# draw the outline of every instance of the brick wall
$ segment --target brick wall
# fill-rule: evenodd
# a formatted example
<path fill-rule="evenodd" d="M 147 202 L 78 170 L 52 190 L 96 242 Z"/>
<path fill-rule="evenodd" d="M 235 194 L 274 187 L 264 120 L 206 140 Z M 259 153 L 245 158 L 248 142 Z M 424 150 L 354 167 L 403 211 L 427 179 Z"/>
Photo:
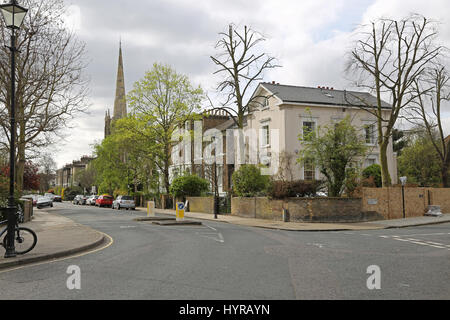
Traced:
<path fill-rule="evenodd" d="M 214 198 L 212 197 L 186 197 L 186 200 L 188 200 L 189 211 L 191 212 L 208 213 L 213 214 L 214 212 Z"/>
<path fill-rule="evenodd" d="M 291 198 L 284 200 L 270 200 L 267 198 L 232 198 L 232 215 L 250 218 L 264 219 L 281 221 L 283 216 L 283 209 L 287 209 L 290 216 L 290 221 L 295 222 L 347 222 L 370 221 L 382 218 L 378 213 L 372 212 L 367 213 L 362 211 L 361 198 Z"/>
<path fill-rule="evenodd" d="M 362 207 L 363 211 L 374 211 L 379 213 L 386 219 L 398 219 L 403 218 L 403 208 L 402 191 L 401 187 L 390 187 L 388 188 L 363 188 L 362 193 Z M 428 205 L 440 205 L 442 213 L 450 213 L 450 189 L 436 188 L 418 188 L 404 187 L 405 211 L 405 217 L 413 217 L 422 216 L 426 213 Z"/>

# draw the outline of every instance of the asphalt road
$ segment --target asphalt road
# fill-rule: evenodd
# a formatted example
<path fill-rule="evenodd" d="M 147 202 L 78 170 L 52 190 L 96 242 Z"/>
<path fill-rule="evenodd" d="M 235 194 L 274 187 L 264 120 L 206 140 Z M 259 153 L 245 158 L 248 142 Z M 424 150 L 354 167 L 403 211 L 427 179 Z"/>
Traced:
<path fill-rule="evenodd" d="M 450 299 L 450 223 L 410 228 L 356 232 L 294 232 L 245 227 L 203 220 L 203 226 L 159 226 L 144 222 L 134 222 L 133 218 L 144 214 L 136 211 L 123 211 L 74 205 L 62 203 L 50 210 L 107 234 L 114 239 L 112 245 L 103 250 L 77 257 L 0 273 L 0 299 L 185 299 L 189 300 L 244 299 L 255 300 L 278 299 Z M 67 286 L 68 268 L 74 265 L 80 269 L 81 289 L 68 290 Z M 369 277 L 368 266 L 377 265 L 380 270 L 380 289 L 369 290 L 366 283 Z"/>

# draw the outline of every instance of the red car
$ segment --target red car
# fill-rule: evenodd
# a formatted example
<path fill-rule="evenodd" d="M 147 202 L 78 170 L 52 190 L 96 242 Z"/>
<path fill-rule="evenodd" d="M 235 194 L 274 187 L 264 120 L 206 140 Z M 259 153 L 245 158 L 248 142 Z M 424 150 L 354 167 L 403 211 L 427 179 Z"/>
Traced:
<path fill-rule="evenodd" d="M 112 207 L 113 202 L 114 198 L 112 196 L 106 195 L 103 195 L 99 196 L 95 203 L 95 205 L 101 207 L 105 206 L 108 207 Z"/>

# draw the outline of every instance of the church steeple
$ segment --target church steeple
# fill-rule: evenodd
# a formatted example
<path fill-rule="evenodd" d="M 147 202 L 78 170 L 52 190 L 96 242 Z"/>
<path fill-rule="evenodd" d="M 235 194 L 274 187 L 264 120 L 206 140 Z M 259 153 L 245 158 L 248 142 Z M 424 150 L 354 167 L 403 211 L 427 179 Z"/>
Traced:
<path fill-rule="evenodd" d="M 113 115 L 113 120 L 120 119 L 126 117 L 127 113 L 127 109 L 125 97 L 125 88 L 123 64 L 122 53 L 121 41 L 120 40 L 118 66 L 116 86 L 116 90 L 114 106 Z"/>

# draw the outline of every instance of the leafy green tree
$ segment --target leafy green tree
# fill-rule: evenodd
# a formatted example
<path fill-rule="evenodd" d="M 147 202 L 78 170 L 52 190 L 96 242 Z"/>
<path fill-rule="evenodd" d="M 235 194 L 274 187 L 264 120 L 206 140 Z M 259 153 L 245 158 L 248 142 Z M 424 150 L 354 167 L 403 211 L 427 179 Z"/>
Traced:
<path fill-rule="evenodd" d="M 173 196 L 177 197 L 188 196 L 200 196 L 209 190 L 209 182 L 206 180 L 195 175 L 188 174 L 188 175 L 179 176 L 172 181 L 170 188 L 170 192 Z"/>
<path fill-rule="evenodd" d="M 346 177 L 346 169 L 353 163 L 357 161 L 364 156 L 367 150 L 364 137 L 351 124 L 350 118 L 347 117 L 336 123 L 328 125 L 324 127 L 319 127 L 317 131 L 313 130 L 306 135 L 300 135 L 299 140 L 304 144 L 299 154 L 298 163 L 304 163 L 307 161 L 311 161 L 320 168 L 320 172 L 324 175 L 327 183 L 329 197 L 337 197 L 341 195 Z"/>
<path fill-rule="evenodd" d="M 366 179 L 370 179 L 368 178 L 372 177 L 375 184 L 377 188 L 378 188 L 382 187 L 381 168 L 381 166 L 377 164 L 374 164 L 366 168 L 362 171 L 362 176 Z"/>
<path fill-rule="evenodd" d="M 398 159 L 398 164 L 400 175 L 408 177 L 408 182 L 419 184 L 421 186 L 431 186 L 440 184 L 442 180 L 441 177 L 441 166 L 440 159 L 437 157 L 435 149 L 429 136 L 424 133 L 419 133 L 410 140 L 412 140 L 407 147 L 403 149 L 401 156 Z"/>
<path fill-rule="evenodd" d="M 193 118 L 195 113 L 200 111 L 200 106 L 203 99 L 203 90 L 199 87 L 195 88 L 190 82 L 187 76 L 178 73 L 169 66 L 155 63 L 150 71 L 146 72 L 144 78 L 134 84 L 134 87 L 127 97 L 133 116 L 140 125 L 138 132 L 142 135 L 145 140 L 152 141 L 153 145 L 152 151 L 155 157 L 155 165 L 162 175 L 163 181 L 163 185 L 167 193 L 170 193 L 169 169 L 171 162 L 171 149 L 177 142 L 172 138 L 174 134 L 179 128 L 183 127 L 186 121 Z"/>
<path fill-rule="evenodd" d="M 116 141 L 116 135 L 110 135 L 103 140 L 102 143 L 95 146 L 95 151 L 96 159 L 92 162 L 97 173 L 96 184 L 97 184 L 99 193 L 104 193 L 113 194 L 113 191 L 121 187 L 126 178 L 121 157 L 119 146 Z"/>
<path fill-rule="evenodd" d="M 155 154 L 156 144 L 154 140 L 147 139 L 145 135 L 145 128 L 147 125 L 134 115 L 131 115 L 126 118 L 120 119 L 114 122 L 111 134 L 107 137 L 99 144 L 95 146 L 96 159 L 94 161 L 94 168 L 96 179 L 96 183 L 99 188 L 99 192 L 112 194 L 117 190 L 125 191 L 129 193 L 133 193 L 137 192 L 137 188 L 140 184 L 147 190 L 154 189 L 158 189 L 156 185 L 159 176 L 155 173 Z"/>
<path fill-rule="evenodd" d="M 240 197 L 252 197 L 260 195 L 266 192 L 270 184 L 270 180 L 269 176 L 263 175 L 262 176 L 260 168 L 254 165 L 242 165 L 239 169 L 232 174 L 233 189 L 234 193 Z"/>

